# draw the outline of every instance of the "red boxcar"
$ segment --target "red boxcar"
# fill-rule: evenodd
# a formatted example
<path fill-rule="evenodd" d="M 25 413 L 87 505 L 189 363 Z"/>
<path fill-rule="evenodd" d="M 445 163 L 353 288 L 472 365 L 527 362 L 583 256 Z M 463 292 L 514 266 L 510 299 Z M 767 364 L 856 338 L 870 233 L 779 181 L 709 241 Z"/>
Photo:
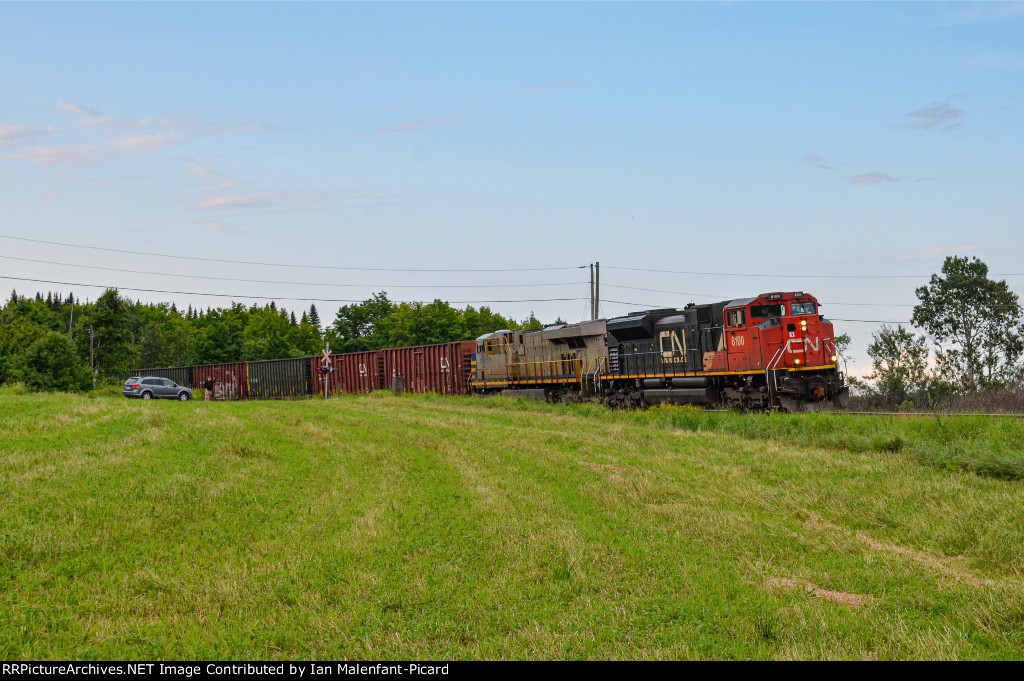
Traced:
<path fill-rule="evenodd" d="M 342 393 L 347 394 L 365 393 L 389 387 L 390 383 L 385 387 L 383 372 L 383 357 L 380 350 L 331 355 L 331 366 L 338 371 L 322 375 L 317 372 L 323 364 L 322 356 L 312 357 L 310 361 L 313 379 L 312 391 L 323 394 L 324 380 L 329 380 L 328 390 L 330 394 Z"/>
<path fill-rule="evenodd" d="M 196 389 L 201 388 L 208 377 L 213 377 L 216 381 L 214 392 L 214 397 L 220 399 L 239 399 L 248 397 L 248 370 L 246 362 L 231 363 L 195 366 L 193 370 L 193 379 Z"/>
<path fill-rule="evenodd" d="M 384 387 L 391 388 L 393 376 L 405 378 L 405 390 L 413 393 L 436 392 L 442 394 L 464 394 L 469 392 L 469 377 L 472 356 L 475 350 L 475 341 L 460 341 L 441 344 L 380 350 L 383 355 L 383 369 Z"/>

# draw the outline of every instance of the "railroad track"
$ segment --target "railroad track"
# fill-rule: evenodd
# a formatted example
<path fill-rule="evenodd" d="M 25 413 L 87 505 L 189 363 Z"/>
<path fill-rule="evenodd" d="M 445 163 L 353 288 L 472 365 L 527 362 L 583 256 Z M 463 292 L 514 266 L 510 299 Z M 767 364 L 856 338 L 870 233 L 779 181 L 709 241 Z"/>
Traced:
<path fill-rule="evenodd" d="M 1001 418 L 1024 418 L 1024 414 L 1014 413 L 941 413 L 919 412 L 865 412 L 837 411 L 828 413 L 845 414 L 856 416 L 886 416 L 909 417 L 960 417 L 975 416 Z"/>
<path fill-rule="evenodd" d="M 792 412 L 795 413 L 824 413 L 838 415 L 861 416 L 918 417 L 943 417 L 947 418 L 958 417 L 966 417 L 977 416 L 995 418 L 1024 418 L 1024 414 L 1018 413 L 946 413 L 924 412 L 877 412 L 855 411 L 838 411 L 800 412 Z M 727 409 L 706 410 L 712 412 L 729 412 L 734 411 Z"/>

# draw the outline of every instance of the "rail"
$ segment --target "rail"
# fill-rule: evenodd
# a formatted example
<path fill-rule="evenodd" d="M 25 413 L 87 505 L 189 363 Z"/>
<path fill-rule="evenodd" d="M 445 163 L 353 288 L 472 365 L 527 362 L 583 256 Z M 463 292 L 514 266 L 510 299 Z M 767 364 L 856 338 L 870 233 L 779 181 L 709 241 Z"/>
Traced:
<path fill-rule="evenodd" d="M 946 412 L 939 413 L 935 412 L 856 412 L 841 410 L 824 410 L 812 412 L 795 412 L 791 415 L 801 416 L 805 414 L 825 414 L 847 416 L 874 416 L 897 417 L 940 418 L 975 417 L 998 418 L 1024 418 L 1024 413 L 982 413 L 964 412 L 960 413 Z M 742 413 L 732 409 L 707 409 L 706 412 L 713 413 Z"/>

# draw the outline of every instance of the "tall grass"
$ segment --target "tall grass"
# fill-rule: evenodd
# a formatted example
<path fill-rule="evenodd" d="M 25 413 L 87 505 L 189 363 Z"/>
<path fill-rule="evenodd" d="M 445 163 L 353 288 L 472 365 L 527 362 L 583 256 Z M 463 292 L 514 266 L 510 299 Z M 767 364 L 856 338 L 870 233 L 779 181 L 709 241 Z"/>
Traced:
<path fill-rule="evenodd" d="M 710 414 L 682 408 L 626 413 L 592 405 L 555 406 L 523 400 L 377 395 L 311 400 L 215 403 L 129 400 L 118 397 L 0 392 L 0 659 L 503 658 L 547 659 L 810 658 L 1021 658 L 1024 647 L 1024 484 L 921 465 L 908 454 L 917 443 L 941 440 L 918 422 Z M 941 422 L 949 443 L 998 440 L 990 421 Z"/>
<path fill-rule="evenodd" d="M 689 408 L 659 407 L 636 415 L 637 420 L 646 421 L 658 427 L 727 433 L 753 439 L 770 440 L 853 452 L 908 453 L 920 462 L 941 468 L 965 470 L 984 475 L 1010 479 L 1024 479 L 1024 419 L 996 418 L 973 415 L 915 417 L 861 416 L 822 413 L 800 414 L 744 414 L 712 412 Z"/>
<path fill-rule="evenodd" d="M 905 454 L 924 464 L 943 469 L 969 471 L 980 475 L 1015 480 L 1024 479 L 1024 418 L 971 415 L 939 415 L 918 417 L 877 415 L 863 416 L 839 413 L 773 414 L 709 411 L 696 407 L 662 405 L 639 411 L 610 410 L 596 404 L 549 405 L 521 399 L 489 398 L 491 407 L 498 409 L 525 409 L 562 411 L 580 418 L 602 421 L 624 421 L 664 429 L 728 434 L 756 440 L 840 450 L 856 453 Z"/>

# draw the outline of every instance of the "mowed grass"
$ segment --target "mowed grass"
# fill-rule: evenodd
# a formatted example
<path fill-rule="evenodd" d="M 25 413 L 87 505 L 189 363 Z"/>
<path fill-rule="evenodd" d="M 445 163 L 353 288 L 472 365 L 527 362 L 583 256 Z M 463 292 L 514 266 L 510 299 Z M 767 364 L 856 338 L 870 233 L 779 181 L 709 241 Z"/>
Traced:
<path fill-rule="evenodd" d="M 518 658 L 1020 658 L 1024 649 L 1024 483 L 923 464 L 911 451 L 819 447 L 808 441 L 673 428 L 664 415 L 563 407 L 500 399 L 372 396 L 299 401 L 228 403 L 131 401 L 112 396 L 22 395 L 0 390 L 0 658 L 104 658 Z"/>

